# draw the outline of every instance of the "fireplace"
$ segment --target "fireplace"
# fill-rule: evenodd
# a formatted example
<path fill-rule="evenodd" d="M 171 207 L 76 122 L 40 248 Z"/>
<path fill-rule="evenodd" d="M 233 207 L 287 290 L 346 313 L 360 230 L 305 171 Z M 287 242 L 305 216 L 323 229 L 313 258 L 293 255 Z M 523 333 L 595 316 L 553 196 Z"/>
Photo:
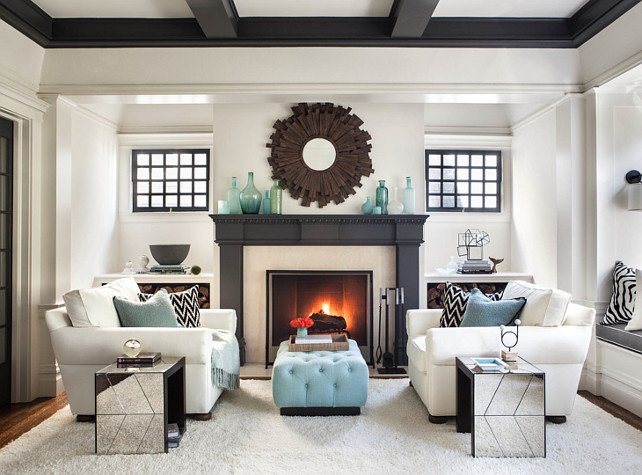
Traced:
<path fill-rule="evenodd" d="M 345 333 L 358 344 L 361 351 L 367 361 L 372 362 L 372 271 L 330 271 L 266 270 L 267 283 L 266 328 L 266 367 L 273 362 L 279 345 L 283 341 L 288 339 L 295 331 L 289 324 L 290 320 L 299 317 L 311 317 L 315 323 L 309 330 L 309 334 L 326 333 Z"/>

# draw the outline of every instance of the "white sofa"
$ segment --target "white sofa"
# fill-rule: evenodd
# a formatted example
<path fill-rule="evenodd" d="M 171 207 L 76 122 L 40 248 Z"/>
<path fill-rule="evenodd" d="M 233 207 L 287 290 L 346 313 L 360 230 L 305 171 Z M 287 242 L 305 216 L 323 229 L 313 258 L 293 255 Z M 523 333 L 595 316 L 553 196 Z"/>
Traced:
<path fill-rule="evenodd" d="M 51 336 L 54 353 L 60 369 L 72 413 L 77 415 L 79 420 L 86 419 L 95 414 L 94 383 L 94 372 L 114 362 L 123 351 L 123 343 L 132 337 L 141 340 L 143 351 L 157 351 L 166 356 L 184 356 L 186 360 L 186 412 L 200 419 L 209 419 L 212 407 L 223 391 L 212 384 L 211 357 L 212 340 L 211 329 L 220 329 L 235 333 L 237 320 L 235 310 L 201 309 L 201 328 L 89 327 L 73 327 L 65 307 L 46 311 L 45 319 Z"/>
<path fill-rule="evenodd" d="M 498 327 L 465 327 L 439 328 L 442 309 L 430 310 L 409 310 L 406 317 L 408 338 L 407 348 L 409 377 L 413 386 L 428 410 L 431 422 L 440 423 L 445 421 L 444 417 L 456 415 L 456 376 L 455 357 L 460 356 L 499 356 L 501 350 L 500 331 Z M 581 375 L 591 339 L 595 310 L 575 304 L 569 303 L 564 324 L 557 327 L 521 326 L 519 330 L 519 342 L 514 351 L 546 373 L 546 412 L 550 420 L 563 423 L 566 416 L 571 414 Z"/>

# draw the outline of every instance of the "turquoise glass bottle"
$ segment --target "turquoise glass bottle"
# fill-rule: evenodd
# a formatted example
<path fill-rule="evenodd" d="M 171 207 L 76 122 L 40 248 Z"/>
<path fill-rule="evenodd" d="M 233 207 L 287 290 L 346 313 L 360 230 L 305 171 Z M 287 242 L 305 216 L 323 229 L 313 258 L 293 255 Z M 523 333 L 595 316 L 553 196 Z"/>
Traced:
<path fill-rule="evenodd" d="M 245 188 L 241 191 L 239 196 L 241 209 L 244 214 L 258 214 L 262 203 L 262 194 L 258 191 L 254 185 L 253 176 L 253 172 L 248 172 L 248 182 Z"/>
<path fill-rule="evenodd" d="M 376 190 L 376 198 L 375 202 L 376 206 L 381 207 L 381 214 L 388 214 L 387 208 L 388 202 L 388 190 L 385 186 L 385 180 L 379 180 L 379 186 Z"/>
<path fill-rule="evenodd" d="M 265 191 L 263 201 L 263 214 L 270 214 L 271 212 L 271 206 L 270 201 L 271 203 L 270 197 L 270 193 L 269 191 Z"/>
<path fill-rule="evenodd" d="M 227 190 L 227 201 L 229 205 L 229 214 L 241 214 L 242 212 L 240 205 L 240 191 L 237 187 L 237 178 L 232 176 L 232 183 L 231 187 Z"/>
<path fill-rule="evenodd" d="M 412 189 L 411 177 L 406 177 L 406 187 L 403 191 L 403 199 L 402 197 L 404 214 L 415 214 L 415 192 L 413 188 Z"/>
<path fill-rule="evenodd" d="M 372 214 L 373 206 L 370 196 L 368 196 L 363 204 L 361 208 L 362 210 L 362 214 L 367 215 L 368 215 Z"/>
<path fill-rule="evenodd" d="M 279 185 L 279 180 L 275 179 L 272 186 L 270 190 L 270 210 L 271 214 L 282 214 L 282 190 Z"/>

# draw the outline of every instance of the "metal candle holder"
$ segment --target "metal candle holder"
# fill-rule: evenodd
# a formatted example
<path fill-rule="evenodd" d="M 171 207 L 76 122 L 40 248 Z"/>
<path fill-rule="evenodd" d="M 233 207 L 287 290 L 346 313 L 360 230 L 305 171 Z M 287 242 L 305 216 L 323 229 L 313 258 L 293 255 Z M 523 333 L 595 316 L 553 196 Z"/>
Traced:
<path fill-rule="evenodd" d="M 508 362 L 517 362 L 518 353 L 510 351 L 518 344 L 519 336 L 519 327 L 521 324 L 521 320 L 517 319 L 514 322 L 515 326 L 515 330 L 510 329 L 504 325 L 500 325 L 501 338 L 501 342 L 503 346 L 507 348 L 508 351 L 501 350 L 501 357 L 503 361 Z M 514 341 L 510 341 L 513 339 L 514 337 Z"/>

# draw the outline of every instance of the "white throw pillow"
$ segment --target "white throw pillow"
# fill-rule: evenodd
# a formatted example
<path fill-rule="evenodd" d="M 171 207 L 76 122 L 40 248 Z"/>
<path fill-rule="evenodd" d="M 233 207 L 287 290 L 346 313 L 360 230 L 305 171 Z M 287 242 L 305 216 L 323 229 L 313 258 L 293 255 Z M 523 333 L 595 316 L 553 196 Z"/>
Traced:
<path fill-rule="evenodd" d="M 73 327 L 90 327 L 94 326 L 105 327 L 121 327 L 113 302 L 114 295 L 134 302 L 138 301 L 139 288 L 133 276 L 116 280 L 103 286 L 94 288 L 73 290 L 62 296 Z"/>
<path fill-rule="evenodd" d="M 636 295 L 634 310 L 632 316 L 630 320 L 624 330 L 633 331 L 642 330 L 642 292 L 638 291 Z M 636 276 L 636 289 L 642 289 L 642 272 L 637 268 L 635 272 Z"/>
<path fill-rule="evenodd" d="M 571 295 L 561 290 L 541 287 L 522 281 L 513 281 L 508 283 L 502 296 L 502 300 L 514 299 L 521 297 L 526 298 L 526 304 L 518 317 L 521 321 L 523 325 L 534 326 L 561 326 L 564 322 L 568 305 L 571 299 Z"/>

